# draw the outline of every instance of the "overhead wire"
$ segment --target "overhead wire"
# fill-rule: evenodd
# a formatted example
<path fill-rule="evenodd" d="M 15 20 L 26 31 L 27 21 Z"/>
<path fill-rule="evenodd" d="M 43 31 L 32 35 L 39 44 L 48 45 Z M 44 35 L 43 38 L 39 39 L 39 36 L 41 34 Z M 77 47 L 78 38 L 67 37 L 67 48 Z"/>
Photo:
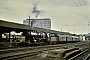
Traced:
<path fill-rule="evenodd" d="M 78 0 L 78 1 L 81 7 L 81 5 L 80 0 Z"/>
<path fill-rule="evenodd" d="M 52 0 L 51 1 L 51 2 L 58 6 L 58 4 L 57 4 Z"/>
<path fill-rule="evenodd" d="M 80 0 L 78 0 L 79 5 L 73 0 L 74 3 L 76 4 L 77 7 L 79 8 L 82 13 L 87 18 L 89 17 L 85 14 L 85 12 L 84 12 L 82 7 L 79 7 L 83 5 L 80 3 Z M 55 3 L 53 0 L 51 0 L 52 2 L 53 3 L 58 6 L 58 4 Z M 83 4 L 86 5 L 86 3 Z M 79 6 L 79 5 L 81 5 Z M 83 0 L 84 1 L 84 0 Z"/>
<path fill-rule="evenodd" d="M 86 15 L 76 2 L 73 0 L 73 1 L 83 14 L 83 15 L 87 17 Z M 80 3 L 81 2 L 79 2 L 79 3 Z M 79 1 L 79 0 L 78 0 L 78 1 Z"/>
<path fill-rule="evenodd" d="M 78 8 L 81 10 L 82 10 L 83 14 L 86 16 L 87 20 L 88 20 L 88 16 L 83 12 L 82 8 Z M 85 0 L 83 0 L 85 6 L 86 5 L 87 6 L 85 2 Z M 78 1 L 81 7 L 81 4 L 79 0 Z M 79 7 L 74 0 L 73 0 L 78 7 Z M 88 26 L 89 26 L 89 22 L 88 22 Z M 88 31 L 89 31 L 89 30 L 88 29 Z"/>
<path fill-rule="evenodd" d="M 59 6 L 60 3 L 62 5 L 63 5 L 60 1 L 59 4 L 56 4 L 53 0 L 51 0 L 52 3 L 58 6 Z M 71 17 L 72 17 L 72 15 L 68 15 Z"/>
<path fill-rule="evenodd" d="M 83 0 L 85 6 L 90 10 L 87 6 L 86 2 L 84 1 L 86 0 Z M 88 21 L 88 25 L 89 27 L 89 23 Z"/>
<path fill-rule="evenodd" d="M 87 6 L 85 2 L 85 0 L 83 0 L 85 6 L 86 5 Z"/>
<path fill-rule="evenodd" d="M 80 2 L 80 0 L 78 0 L 79 4 L 82 6 Z M 83 12 L 85 14 L 88 19 L 88 16 Z M 82 11 L 83 11 L 83 8 L 81 7 Z"/>
<path fill-rule="evenodd" d="M 90 10 L 87 5 L 85 1 L 86 0 L 83 0 L 83 2 L 87 9 Z M 88 17 L 87 16 L 87 18 L 88 18 Z"/>
<path fill-rule="evenodd" d="M 73 0 L 74 4 L 77 6 L 86 18 L 87 17 L 86 14 L 83 12 L 82 7 L 80 8 L 80 6 L 82 6 L 79 0 L 78 0 L 79 5 Z M 79 5 L 80 5 L 80 6 Z"/>
<path fill-rule="evenodd" d="M 90 10 L 87 5 L 85 1 L 86 0 L 83 0 L 84 5 Z"/>
<path fill-rule="evenodd" d="M 51 0 L 51 2 L 58 6 L 59 6 L 60 3 L 62 6 L 63 4 L 59 2 L 59 4 L 56 4 L 53 0 Z M 66 24 L 65 26 L 68 27 L 66 26 L 71 26 Z M 68 15 L 71 17 L 72 17 L 72 15 Z M 68 31 L 70 31 L 69 29 Z"/>

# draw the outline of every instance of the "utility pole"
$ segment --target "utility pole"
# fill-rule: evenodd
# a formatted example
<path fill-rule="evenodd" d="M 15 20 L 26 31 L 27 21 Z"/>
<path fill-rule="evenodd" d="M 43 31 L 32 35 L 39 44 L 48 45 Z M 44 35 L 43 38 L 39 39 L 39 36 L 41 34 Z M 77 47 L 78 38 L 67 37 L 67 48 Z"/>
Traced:
<path fill-rule="evenodd" d="M 75 33 L 75 24 L 74 26 L 74 35 Z"/>
<path fill-rule="evenodd" d="M 31 40 L 31 24 L 30 15 L 29 17 L 28 21 L 29 19 L 29 24 L 28 24 L 30 27 L 30 35 L 29 40 Z"/>
<path fill-rule="evenodd" d="M 30 19 L 30 15 L 29 17 L 28 21 L 29 19 L 29 24 L 28 24 L 30 27 L 30 21 L 31 23 Z"/>
<path fill-rule="evenodd" d="M 61 31 L 62 33 L 62 29 L 61 27 Z"/>
<path fill-rule="evenodd" d="M 75 31 L 74 29 L 74 33 L 75 35 Z"/>
<path fill-rule="evenodd" d="M 89 21 L 88 23 L 88 34 L 89 32 Z"/>

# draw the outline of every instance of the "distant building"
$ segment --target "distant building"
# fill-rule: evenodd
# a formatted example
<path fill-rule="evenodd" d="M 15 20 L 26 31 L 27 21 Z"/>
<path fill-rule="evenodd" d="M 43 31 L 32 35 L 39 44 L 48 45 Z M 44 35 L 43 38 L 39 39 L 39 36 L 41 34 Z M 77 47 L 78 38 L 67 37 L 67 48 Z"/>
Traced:
<path fill-rule="evenodd" d="M 81 35 L 80 34 L 80 39 L 81 41 L 85 41 L 85 36 Z"/>
<path fill-rule="evenodd" d="M 30 25 L 32 27 L 37 27 L 47 29 L 51 29 L 51 20 L 48 18 L 44 18 L 46 19 L 31 19 L 23 20 L 23 24 Z"/>

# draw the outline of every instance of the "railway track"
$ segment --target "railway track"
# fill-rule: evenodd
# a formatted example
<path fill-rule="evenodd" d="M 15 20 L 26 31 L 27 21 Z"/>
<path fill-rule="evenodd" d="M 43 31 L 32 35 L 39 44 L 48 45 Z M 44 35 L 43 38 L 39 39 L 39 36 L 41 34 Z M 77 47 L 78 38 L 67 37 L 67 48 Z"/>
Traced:
<path fill-rule="evenodd" d="M 0 57 L 0 60 L 11 60 L 23 58 L 29 56 L 37 55 L 39 52 L 39 51 L 35 52 L 30 52 L 19 54 L 7 56 Z"/>
<path fill-rule="evenodd" d="M 13 52 L 18 51 L 31 50 L 39 49 L 44 48 L 46 48 L 53 47 L 51 48 L 56 47 L 60 47 L 64 46 L 65 48 L 66 44 L 62 44 L 64 45 L 53 45 L 41 46 L 31 47 L 19 48 L 12 49 L 0 50 L 0 54 Z"/>
<path fill-rule="evenodd" d="M 0 50 L 0 54 L 12 52 L 21 50 L 19 51 L 28 50 L 30 49 L 31 51 L 33 49 L 34 50 L 35 49 L 44 48 L 53 47 L 57 47 L 66 46 L 67 44 L 60 44 L 56 45 L 52 45 L 40 46 L 29 47 L 17 48 L 10 49 Z M 72 45 L 70 44 L 68 42 L 68 46 L 69 45 Z"/>
<path fill-rule="evenodd" d="M 13 51 L 23 50 L 34 49 L 41 48 L 54 47 L 59 47 L 67 45 L 71 45 L 72 44 L 76 46 L 81 45 L 83 45 L 79 42 L 75 43 L 71 43 L 63 44 L 52 45 L 40 46 L 28 47 L 17 48 L 19 47 L 15 48 L 8 49 L 0 50 L 0 54 L 3 53 L 12 52 L 10 51 L 14 52 Z M 85 44 L 85 43 L 84 42 L 84 44 Z"/>
<path fill-rule="evenodd" d="M 68 60 L 90 60 L 90 49 L 86 49 L 86 50 L 73 57 Z"/>
<path fill-rule="evenodd" d="M 34 56 L 34 55 L 38 55 L 39 53 L 42 53 L 44 51 L 54 50 L 54 49 L 61 49 L 61 48 L 64 48 L 65 49 L 72 46 L 80 46 L 84 44 L 87 44 L 87 43 L 82 43 L 81 45 L 80 42 L 79 43 L 73 43 L 71 44 L 69 43 L 69 44 L 63 44 L 63 45 L 48 45 L 48 46 L 39 46 L 37 47 L 37 46 L 32 48 L 32 47 L 28 47 L 28 48 L 20 48 L 15 50 L 24 50 L 27 49 L 28 50 L 28 49 L 33 49 L 33 51 L 30 51 L 25 53 L 18 53 L 18 54 L 13 54 L 12 56 L 10 53 L 9 55 L 2 55 L 2 56 L 0 56 L 0 60 L 13 60 L 13 59 L 20 59 L 20 58 L 28 57 L 28 56 Z M 15 49 L 0 50 L 0 52 L 14 51 Z M 40 49 L 40 48 L 44 48 L 44 49 Z M 38 49 L 36 51 L 34 49 Z M 33 48 L 34 48 L 34 49 Z"/>
<path fill-rule="evenodd" d="M 5 56 L 0 57 L 0 60 L 13 60 L 23 58 L 25 57 L 38 55 L 40 53 L 46 51 L 57 49 L 66 48 L 64 46 L 62 47 L 52 48 L 41 50 L 30 52 L 18 54 L 13 55 Z"/>

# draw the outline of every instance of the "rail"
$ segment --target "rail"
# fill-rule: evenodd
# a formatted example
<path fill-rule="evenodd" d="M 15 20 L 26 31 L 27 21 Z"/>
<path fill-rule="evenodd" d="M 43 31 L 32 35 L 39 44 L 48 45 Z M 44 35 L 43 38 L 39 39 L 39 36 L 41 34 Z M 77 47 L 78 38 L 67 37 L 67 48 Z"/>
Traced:
<path fill-rule="evenodd" d="M 78 57 L 79 57 L 85 53 L 89 51 L 90 49 L 86 49 L 86 50 L 82 52 L 71 58 L 68 60 L 74 60 Z M 86 60 L 85 59 L 87 60 L 88 58 L 89 57 L 90 57 L 90 56 L 88 56 L 82 60 Z M 80 57 L 82 58 L 84 56 Z"/>
<path fill-rule="evenodd" d="M 52 48 L 41 50 L 30 52 L 18 54 L 13 55 L 5 56 L 0 57 L 0 60 L 5 60 L 5 59 L 9 60 L 18 59 L 30 56 L 38 55 L 40 53 L 44 51 L 47 51 L 56 49 L 60 49 L 60 47 L 56 47 L 58 48 Z"/>

